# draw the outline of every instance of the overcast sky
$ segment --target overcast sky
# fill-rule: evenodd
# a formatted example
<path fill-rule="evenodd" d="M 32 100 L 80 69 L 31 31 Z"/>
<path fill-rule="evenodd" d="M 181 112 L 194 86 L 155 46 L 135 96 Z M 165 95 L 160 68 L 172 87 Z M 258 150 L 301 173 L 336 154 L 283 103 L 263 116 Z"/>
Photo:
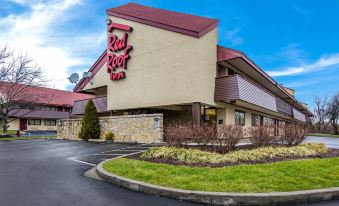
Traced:
<path fill-rule="evenodd" d="M 140 0 L 135 2 L 150 6 L 214 18 L 219 19 L 219 44 L 228 47 L 243 51 L 259 66 L 280 83 L 297 90 L 297 98 L 312 105 L 312 99 L 314 95 L 323 96 L 329 96 L 339 91 L 339 1 L 334 0 L 320 1 L 303 0 L 295 1 L 282 0 L 278 1 L 264 0 L 259 1 L 245 0 L 193 0 Z M 105 20 L 106 16 L 105 9 L 126 3 L 129 1 L 117 0 L 2 0 L 0 6 L 0 46 L 7 44 L 11 49 L 29 54 L 44 69 L 50 82 L 50 87 L 70 90 L 74 87 L 68 82 L 67 78 L 71 73 L 87 71 L 104 50 L 106 46 Z"/>

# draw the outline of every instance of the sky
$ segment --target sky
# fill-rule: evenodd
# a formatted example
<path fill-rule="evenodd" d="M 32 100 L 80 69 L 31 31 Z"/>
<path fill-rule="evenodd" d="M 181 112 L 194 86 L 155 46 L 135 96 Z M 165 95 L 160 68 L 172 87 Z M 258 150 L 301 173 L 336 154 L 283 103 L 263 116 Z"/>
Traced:
<path fill-rule="evenodd" d="M 142 0 L 133 1 L 112 0 L 0 0 L 0 47 L 6 45 L 16 52 L 26 53 L 40 65 L 49 80 L 49 87 L 70 90 L 74 87 L 67 79 L 69 75 L 76 72 L 80 73 L 87 71 L 90 67 L 106 48 L 106 16 L 105 9 L 132 2 L 154 7 L 218 19 L 219 23 L 218 32 L 218 43 L 223 46 L 243 51 L 249 57 L 261 68 L 281 84 L 295 89 L 297 99 L 313 106 L 313 96 L 331 96 L 339 91 L 339 0 L 316 1 L 308 0 L 262 0 L 258 1 L 248 0 Z"/>

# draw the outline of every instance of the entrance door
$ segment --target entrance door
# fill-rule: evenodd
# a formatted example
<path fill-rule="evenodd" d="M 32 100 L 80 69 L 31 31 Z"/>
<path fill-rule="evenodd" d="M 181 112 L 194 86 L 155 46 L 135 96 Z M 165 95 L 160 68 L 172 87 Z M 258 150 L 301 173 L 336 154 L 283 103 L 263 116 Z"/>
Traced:
<path fill-rule="evenodd" d="M 27 119 L 20 119 L 20 130 L 22 131 L 23 130 L 27 130 Z"/>

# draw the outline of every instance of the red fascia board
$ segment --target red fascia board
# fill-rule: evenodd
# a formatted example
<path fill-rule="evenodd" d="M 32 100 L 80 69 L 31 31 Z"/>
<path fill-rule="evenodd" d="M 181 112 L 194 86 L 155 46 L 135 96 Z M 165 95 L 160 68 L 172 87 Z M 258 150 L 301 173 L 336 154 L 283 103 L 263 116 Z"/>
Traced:
<path fill-rule="evenodd" d="M 109 15 L 125 19 L 144 24 L 152 26 L 171 31 L 183 34 L 197 38 L 199 38 L 201 37 L 218 26 L 218 20 L 214 20 L 214 22 L 210 24 L 200 31 L 199 32 L 185 29 L 176 27 L 175 26 L 171 26 L 157 22 L 127 15 L 114 12 L 108 9 L 107 8 L 106 13 Z"/>
<path fill-rule="evenodd" d="M 89 70 L 89 72 L 92 72 L 93 76 L 97 73 L 102 66 L 106 63 L 107 59 L 107 51 L 105 50 L 95 63 L 92 66 Z M 89 78 L 82 78 L 78 84 L 77 84 L 73 90 L 75 92 L 79 92 L 88 84 L 89 80 Z"/>

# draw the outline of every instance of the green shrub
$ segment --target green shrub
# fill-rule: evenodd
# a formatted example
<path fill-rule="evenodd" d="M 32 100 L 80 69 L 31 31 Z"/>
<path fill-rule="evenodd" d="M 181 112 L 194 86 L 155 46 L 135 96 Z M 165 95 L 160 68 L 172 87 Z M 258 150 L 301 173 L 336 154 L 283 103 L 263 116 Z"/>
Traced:
<path fill-rule="evenodd" d="M 99 139 L 100 137 L 100 126 L 97 111 L 95 106 L 92 100 L 90 99 L 87 103 L 85 107 L 85 111 L 83 117 L 81 129 L 79 134 L 79 138 L 87 141 L 90 139 Z"/>
<path fill-rule="evenodd" d="M 107 131 L 104 135 L 105 142 L 106 141 L 114 141 L 114 135 L 110 130 L 108 133 Z"/>
<path fill-rule="evenodd" d="M 145 152 L 142 156 L 144 158 L 151 158 L 170 159 L 177 160 L 182 162 L 191 163 L 228 163 L 247 162 L 271 159 L 279 157 L 283 158 L 288 157 L 301 157 L 311 155 L 319 154 L 328 152 L 327 148 L 324 144 L 318 143 L 307 143 L 301 145 L 290 147 L 264 147 L 251 150 L 240 150 L 223 154 L 212 152 L 208 152 L 190 148 L 164 147 L 156 147 L 152 148 Z"/>

